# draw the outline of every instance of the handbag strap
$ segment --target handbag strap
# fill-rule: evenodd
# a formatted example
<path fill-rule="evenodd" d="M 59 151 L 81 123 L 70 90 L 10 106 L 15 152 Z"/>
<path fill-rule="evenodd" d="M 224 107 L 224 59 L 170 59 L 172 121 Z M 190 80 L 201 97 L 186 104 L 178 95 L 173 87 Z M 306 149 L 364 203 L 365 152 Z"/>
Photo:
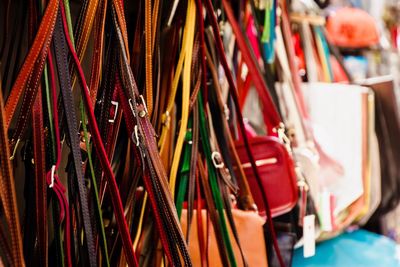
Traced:
<path fill-rule="evenodd" d="M 84 183 L 84 176 L 81 163 L 82 161 L 80 147 L 80 142 L 78 138 L 77 129 L 78 122 L 75 110 L 73 97 L 71 88 L 71 82 L 68 69 L 67 45 L 63 33 L 63 28 L 61 15 L 61 11 L 59 11 L 56 23 L 56 30 L 54 36 L 54 44 L 56 56 L 57 69 L 59 73 L 60 89 L 64 106 L 67 125 L 74 167 L 76 183 L 78 186 L 80 206 L 83 219 L 83 225 L 90 266 L 96 266 L 96 255 L 94 233 L 94 228 L 90 217 L 91 211 L 89 210 L 88 195 L 87 189 Z"/>
<path fill-rule="evenodd" d="M 89 85 L 92 102 L 93 105 L 95 105 L 97 94 L 97 90 L 100 86 L 100 78 L 102 71 L 103 60 L 104 46 L 104 41 L 103 43 L 105 32 L 104 32 L 107 10 L 108 0 L 101 0 L 94 19 L 94 39 L 93 41 L 94 45 L 94 49 L 92 59 L 90 77 Z"/>
<path fill-rule="evenodd" d="M 56 197 L 60 211 L 59 212 L 59 217 L 55 219 L 57 222 L 57 224 L 61 224 L 64 220 L 65 225 L 64 230 L 64 243 L 66 255 L 65 256 L 68 267 L 72 265 L 71 253 L 70 234 L 70 225 L 69 206 L 65 194 L 66 190 L 63 185 L 58 178 L 58 171 L 61 161 L 61 145 L 60 138 L 59 119 L 57 109 L 57 103 L 56 80 L 54 69 L 52 52 L 50 51 L 48 56 L 48 60 L 50 76 L 50 100 L 51 104 L 49 105 L 53 112 L 53 118 L 49 118 L 50 124 L 54 124 L 54 135 L 55 141 L 53 142 L 55 147 L 55 162 L 51 169 L 47 172 L 46 179 L 47 184 L 53 191 Z M 61 234 L 56 229 L 56 239 L 58 239 Z M 62 258 L 63 251 L 61 248 L 61 256 Z M 63 258 L 60 262 L 64 263 Z"/>
<path fill-rule="evenodd" d="M 131 70 L 128 64 L 127 51 L 124 46 L 122 33 L 117 20 L 118 12 L 114 8 L 114 23 L 117 33 L 118 40 L 120 45 L 121 59 L 120 73 L 123 86 L 126 92 L 122 92 L 120 100 L 122 104 L 127 124 L 130 124 L 129 134 L 138 148 L 142 163 L 142 167 L 147 167 L 144 171 L 144 181 L 154 213 L 164 250 L 165 250 L 169 261 L 176 265 L 180 265 L 181 259 L 180 254 L 185 264 L 191 266 L 191 262 L 186 244 L 179 224 L 179 220 L 176 214 L 176 210 L 169 192 L 166 173 L 161 161 L 156 142 L 154 137 L 155 133 L 150 123 L 143 98 L 139 96 L 138 89 Z M 158 215 L 164 216 L 163 221 Z M 158 212 L 159 206 L 163 212 Z M 164 234 L 170 237 L 165 239 Z M 153 188 L 158 191 L 156 195 Z M 173 257 L 178 260 L 173 261 Z M 164 222 L 165 226 L 162 226 Z"/>
<path fill-rule="evenodd" d="M 145 94 L 147 107 L 150 118 L 153 112 L 153 45 L 154 45 L 152 32 L 154 32 L 152 26 L 152 0 L 145 0 L 145 58 Z"/>
<path fill-rule="evenodd" d="M 38 30 L 32 45 L 19 73 L 8 98 L 5 105 L 5 124 L 8 130 L 9 126 L 10 128 L 11 121 L 14 115 L 17 105 L 24 91 L 29 75 L 32 71 L 34 67 L 37 63 L 40 54 L 46 54 L 46 52 L 49 47 L 52 34 L 54 29 L 56 16 L 58 8 L 58 0 L 50 0 L 47 6 Z M 40 57 L 40 62 L 44 61 L 45 57 Z M 43 65 L 43 63 L 39 63 L 39 66 Z"/>
<path fill-rule="evenodd" d="M 186 21 L 186 36 L 184 37 L 187 42 L 187 46 L 185 49 L 185 57 L 183 69 L 182 88 L 182 95 L 181 118 L 179 127 L 178 136 L 175 146 L 174 154 L 170 172 L 170 184 L 172 197 L 174 197 L 175 186 L 176 180 L 176 175 L 178 170 L 183 144 L 185 137 L 187 129 L 187 125 L 189 114 L 190 89 L 191 77 L 192 56 L 194 35 L 195 30 L 196 12 L 196 8 L 194 0 L 190 0 L 188 4 L 187 16 Z"/>
<path fill-rule="evenodd" d="M 11 242 L 10 247 L 12 259 L 11 265 L 16 266 L 25 266 L 23 251 L 22 238 L 19 218 L 14 180 L 12 168 L 10 160 L 10 153 L 8 143 L 6 117 L 3 101 L 2 94 L 0 94 L 0 128 L 1 126 L 0 135 L 0 151 L 2 151 L 0 158 L 1 167 L 0 180 L 0 196 L 8 227 L 9 234 Z"/>
<path fill-rule="evenodd" d="M 254 84 L 260 97 L 260 99 L 264 109 L 263 113 L 265 121 L 270 130 L 281 127 L 281 119 L 278 111 L 271 97 L 268 93 L 268 89 L 260 70 L 256 62 L 253 58 L 250 50 L 245 40 L 238 24 L 234 16 L 233 11 L 230 5 L 227 1 L 222 1 L 227 17 L 231 25 L 236 38 L 237 43 L 239 48 L 242 53 L 243 59 L 249 69 L 249 72 L 253 79 Z"/>
<path fill-rule="evenodd" d="M 68 34 L 65 15 L 62 3 L 61 5 L 61 12 L 63 23 L 64 34 L 67 41 L 69 51 L 72 55 L 78 73 L 78 77 L 80 82 L 84 102 L 88 116 L 89 127 L 93 138 L 93 143 L 99 157 L 106 178 L 108 182 L 108 188 L 110 192 L 117 222 L 118 227 L 124 248 L 125 255 L 127 259 L 129 266 L 136 266 L 138 265 L 135 254 L 132 247 L 132 243 L 129 231 L 125 219 L 121 199 L 119 198 L 118 187 L 101 139 L 96 120 L 93 112 L 93 108 L 85 78 L 77 56 L 75 52 Z"/>
<path fill-rule="evenodd" d="M 239 175 L 236 176 L 239 189 L 238 193 L 239 203 L 239 207 L 245 210 L 252 210 L 256 209 L 254 200 L 251 193 L 246 177 L 237 152 L 235 147 L 233 138 L 230 132 L 228 123 L 226 119 L 222 119 L 223 126 L 225 129 L 225 133 L 224 137 L 227 138 L 227 143 L 225 146 L 230 148 L 231 154 L 236 166 L 238 166 L 238 171 Z M 214 84 L 217 101 L 220 108 L 219 112 L 223 115 L 226 110 L 226 107 L 223 101 L 221 93 L 221 89 L 219 87 L 218 78 L 218 74 L 216 68 L 211 59 L 213 59 L 206 49 L 206 54 L 207 64 L 209 68 Z"/>
<path fill-rule="evenodd" d="M 160 148 L 160 153 L 163 158 L 165 154 L 168 153 L 167 148 L 167 143 L 166 139 L 170 130 L 171 120 L 171 114 L 174 107 L 175 99 L 177 93 L 179 82 L 182 72 L 183 67 L 185 60 L 187 47 L 190 45 L 188 43 L 190 39 L 189 33 L 190 29 L 189 30 L 189 23 L 188 20 L 191 18 L 187 12 L 186 20 L 187 20 L 184 30 L 183 34 L 182 49 L 180 53 L 177 65 L 171 87 L 167 103 L 167 106 L 165 111 L 161 118 L 162 122 L 162 126 L 161 135 L 159 140 Z M 187 83 L 185 83 L 185 91 L 190 90 L 190 88 L 187 88 Z M 190 24 L 193 28 L 194 27 L 193 23 Z M 194 29 L 190 30 L 194 33 Z M 188 12 L 189 10 L 190 6 L 188 6 Z M 178 157 L 178 150 L 176 150 Z"/>
<path fill-rule="evenodd" d="M 217 50 L 229 84 L 230 90 L 235 106 L 236 111 L 238 118 L 239 126 L 249 158 L 254 173 L 258 184 L 261 190 L 264 191 L 262 195 L 264 205 L 266 209 L 267 213 L 267 222 L 270 229 L 273 241 L 274 247 L 278 257 L 280 265 L 283 267 L 284 265 L 283 261 L 277 241 L 275 231 L 273 225 L 271 214 L 268 202 L 264 189 L 262 186 L 261 180 L 249 142 L 246 135 L 246 132 L 239 104 L 238 96 L 233 78 L 226 60 L 224 53 L 223 43 L 219 34 L 218 25 L 217 19 L 213 11 L 212 4 L 210 0 L 205 0 L 206 10 L 213 30 L 216 43 Z M 224 7 L 228 7 L 228 11 L 232 21 L 234 18 L 230 15 L 233 15 L 230 8 L 228 3 L 225 1 L 223 1 Z M 278 114 L 276 112 L 276 120 Z M 277 126 L 280 124 L 277 122 Z"/>

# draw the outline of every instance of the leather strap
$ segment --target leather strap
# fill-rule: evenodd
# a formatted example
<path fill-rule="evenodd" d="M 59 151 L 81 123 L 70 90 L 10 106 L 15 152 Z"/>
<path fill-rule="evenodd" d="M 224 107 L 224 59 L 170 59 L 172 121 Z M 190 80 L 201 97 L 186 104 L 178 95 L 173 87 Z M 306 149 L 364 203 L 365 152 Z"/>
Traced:
<path fill-rule="evenodd" d="M 222 231 L 221 226 L 219 223 L 219 216 L 213 200 L 212 191 L 211 193 L 210 187 L 208 183 L 208 177 L 207 172 L 203 163 L 200 155 L 199 154 L 197 164 L 199 171 L 199 178 L 201 182 L 204 193 L 204 195 L 206 202 L 211 221 L 213 225 L 215 233 L 218 246 L 218 250 L 223 266 L 230 266 L 230 259 L 228 258 L 227 249 L 225 245 Z M 208 245 L 207 245 L 206 251 L 208 251 Z M 208 237 L 208 230 L 207 235 Z"/>
<path fill-rule="evenodd" d="M 100 135 L 93 111 L 93 107 L 85 78 L 77 56 L 74 50 L 70 39 L 68 33 L 65 16 L 63 8 L 61 8 L 61 12 L 63 21 L 64 34 L 67 41 L 69 52 L 72 54 L 75 65 L 77 69 L 85 106 L 88 113 L 88 118 L 89 126 L 93 139 L 94 146 L 97 152 L 109 186 L 107 187 L 110 191 L 114 209 L 115 209 L 116 218 L 118 227 L 124 248 L 125 255 L 129 266 L 137 266 L 138 264 L 132 247 L 132 243 L 131 239 L 124 216 L 121 200 L 119 196 L 117 184 L 108 159 L 106 153 L 103 143 L 102 143 Z"/>
<path fill-rule="evenodd" d="M 228 142 L 227 141 L 226 147 L 229 147 L 232 157 L 235 162 L 235 166 L 239 166 L 239 175 L 237 179 L 239 190 L 239 207 L 245 210 L 252 210 L 256 209 L 254 200 L 253 198 L 241 164 L 240 165 L 240 160 L 236 150 L 232 136 L 229 130 L 229 126 L 226 118 L 222 120 L 223 126 L 225 129 L 225 136 Z M 206 49 L 207 60 L 208 66 L 212 76 L 214 84 L 215 89 L 214 90 L 216 94 L 218 103 L 220 108 L 219 112 L 223 115 L 226 110 L 223 109 L 226 107 L 222 99 L 221 90 L 219 87 L 218 78 L 218 74 L 216 68 L 211 60 L 211 56 Z"/>
<path fill-rule="evenodd" d="M 104 47 L 103 43 L 106 14 L 108 2 L 107 0 L 101 0 L 98 7 L 96 15 L 94 19 L 94 48 L 92 58 L 90 82 L 89 83 L 90 92 L 93 105 L 95 105 L 97 94 L 97 89 L 99 88 L 103 59 L 103 51 Z"/>
<path fill-rule="evenodd" d="M 49 123 L 54 124 L 55 141 L 54 144 L 56 152 L 55 162 L 51 169 L 47 172 L 46 179 L 48 185 L 53 191 L 57 199 L 59 210 L 60 208 L 59 217 L 56 219 L 59 225 L 64 221 L 65 225 L 64 230 L 64 240 L 65 254 L 66 262 L 68 267 L 72 266 L 71 254 L 70 233 L 70 225 L 69 206 L 65 194 L 66 190 L 63 185 L 58 178 L 57 172 L 61 161 L 61 149 L 60 136 L 59 121 L 57 109 L 57 103 L 56 80 L 54 71 L 53 60 L 52 52 L 50 52 L 48 58 L 50 77 L 51 98 L 53 115 L 53 121 Z M 59 233 L 56 233 L 56 238 L 58 238 Z M 61 251 L 61 257 L 62 255 L 62 249 Z"/>
<path fill-rule="evenodd" d="M 124 49 L 122 34 L 116 19 L 113 22 L 116 28 L 122 56 L 121 69 L 122 81 L 127 94 L 119 100 L 123 103 L 124 114 L 127 116 L 126 123 L 131 124 L 129 133 L 133 140 L 139 148 L 142 164 L 148 168 L 149 174 L 144 168 L 144 180 L 147 192 L 149 193 L 149 198 L 152 205 L 164 250 L 165 250 L 170 263 L 180 266 L 180 260 L 179 255 L 177 261 L 173 260 L 179 253 L 183 259 L 185 265 L 191 266 L 191 262 L 183 235 L 179 225 L 179 221 L 176 215 L 176 211 L 170 194 L 168 188 L 165 170 L 162 164 L 155 140 L 155 133 L 149 121 L 143 101 L 139 104 L 138 99 L 140 99 L 137 86 L 135 82 L 126 56 L 127 50 Z M 166 222 L 167 235 L 171 236 L 167 239 L 164 235 L 165 231 L 161 225 Z M 157 213 L 160 203 L 163 212 Z M 152 193 L 153 187 L 159 192 L 156 194 Z M 166 217 L 162 220 L 158 218 L 159 214 Z M 136 131 L 131 123 L 136 122 Z M 118 16 L 118 11 L 113 14 Z"/>
<path fill-rule="evenodd" d="M 97 266 L 96 259 L 95 240 L 93 234 L 94 227 L 93 226 L 90 217 L 90 213 L 87 192 L 84 180 L 80 147 L 80 142 L 78 138 L 78 132 L 76 128 L 78 124 L 71 87 L 71 81 L 69 75 L 68 67 L 67 46 L 62 31 L 63 27 L 62 25 L 61 10 L 59 12 L 56 23 L 56 30 L 54 36 L 54 40 L 56 56 L 57 69 L 59 73 L 59 78 L 64 108 L 68 112 L 65 112 L 67 124 L 70 146 L 72 153 L 74 167 L 76 178 L 76 183 L 78 186 L 80 206 L 83 219 L 83 226 L 85 234 L 85 237 L 90 266 Z"/>
<path fill-rule="evenodd" d="M 13 86 L 10 94 L 6 101 L 5 108 L 6 115 L 5 123 L 8 130 L 10 124 L 15 112 L 18 103 L 23 92 L 28 79 L 28 75 L 30 74 L 32 70 L 35 65 L 40 53 L 45 54 L 50 44 L 50 42 L 55 23 L 56 16 L 58 8 L 58 0 L 50 0 L 48 4 L 39 27 L 38 32 L 31 47 L 22 67 Z M 44 64 L 43 63 L 39 63 L 39 66 Z M 40 60 L 44 60 L 42 56 Z M 46 51 L 41 51 L 44 49 Z"/>
<path fill-rule="evenodd" d="M 32 123 L 33 131 L 35 168 L 35 185 L 36 219 L 37 233 L 39 245 L 39 259 L 42 266 L 48 266 L 48 251 L 47 240 L 48 236 L 47 231 L 47 193 L 45 157 L 45 145 L 44 136 L 42 132 L 44 128 L 43 121 L 42 96 L 40 88 L 33 107 L 33 121 Z"/>
<path fill-rule="evenodd" d="M 146 88 L 145 92 L 147 108 L 150 117 L 152 116 L 153 108 L 153 67 L 152 69 L 153 63 L 153 37 L 152 30 L 153 32 L 152 23 L 152 0 L 145 0 L 145 57 L 145 65 L 146 73 L 145 77 L 146 81 Z"/>
<path fill-rule="evenodd" d="M 240 108 L 239 103 L 238 96 L 235 84 L 226 59 L 224 55 L 224 50 L 222 41 L 219 35 L 218 24 L 217 19 L 213 11 L 212 4 L 210 0 L 205 0 L 206 10 L 214 33 L 214 37 L 216 42 L 216 47 L 221 60 L 222 65 L 229 84 L 230 90 L 235 106 L 238 118 L 239 126 L 244 142 L 249 159 L 259 187 L 263 190 L 263 188 L 261 185 L 261 180 L 254 158 L 248 139 L 247 139 L 245 127 L 243 123 L 243 119 Z M 276 238 L 276 236 L 272 221 L 272 218 L 265 192 L 263 192 L 263 202 L 265 206 L 267 213 L 267 222 L 270 229 L 273 241 L 274 247 L 278 257 L 280 265 L 283 267 L 284 265 L 283 261 Z M 231 16 L 232 13 L 228 3 L 225 1 L 223 1 L 224 7 L 228 7 L 228 11 Z M 237 38 L 240 38 L 240 32 Z M 230 19 L 233 21 L 233 18 Z"/>
<path fill-rule="evenodd" d="M 2 94 L 0 94 L 0 149 L 2 152 L 0 156 L 1 169 L 0 180 L 0 196 L 8 227 L 9 234 L 11 241 L 10 248 L 11 246 L 12 264 L 14 266 L 25 266 L 23 251 L 21 231 L 18 211 L 16 195 L 14 183 L 14 179 L 10 159 L 10 153 L 8 145 L 7 130 L 5 111 L 3 104 Z"/>
<path fill-rule="evenodd" d="M 185 60 L 183 70 L 182 99 L 180 127 L 178 133 L 178 137 L 175 145 L 175 149 L 170 174 L 170 184 L 172 197 L 174 197 L 174 193 L 176 180 L 176 176 L 178 168 L 182 150 L 183 144 L 187 129 L 187 125 L 189 114 L 190 87 L 191 77 L 191 67 L 193 46 L 194 32 L 196 13 L 194 0 L 190 0 L 188 4 L 187 17 L 186 22 L 187 20 L 187 31 L 186 33 L 188 37 L 184 36 L 185 40 L 187 40 L 187 46 L 185 49 Z"/>

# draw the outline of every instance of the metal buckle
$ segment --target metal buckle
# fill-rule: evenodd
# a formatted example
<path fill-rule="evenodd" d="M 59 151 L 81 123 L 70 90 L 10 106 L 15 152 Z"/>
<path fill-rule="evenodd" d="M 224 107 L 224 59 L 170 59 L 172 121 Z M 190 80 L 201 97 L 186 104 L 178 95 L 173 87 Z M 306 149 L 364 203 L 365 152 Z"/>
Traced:
<path fill-rule="evenodd" d="M 129 104 L 129 105 L 134 117 L 136 117 L 136 114 L 133 103 L 132 104 L 132 99 L 131 98 L 128 100 Z"/>
<path fill-rule="evenodd" d="M 18 147 L 21 140 L 19 139 L 18 138 L 14 147 L 13 152 L 9 159 L 12 160 L 15 158 L 16 152 Z"/>
<path fill-rule="evenodd" d="M 230 110 L 226 104 L 224 104 L 224 114 L 227 121 L 229 121 L 230 115 Z"/>
<path fill-rule="evenodd" d="M 53 188 L 54 184 L 54 178 L 56 166 L 54 164 L 51 169 L 51 182 L 49 186 L 49 188 Z"/>
<path fill-rule="evenodd" d="M 221 159 L 221 155 L 218 151 L 214 151 L 211 156 L 213 163 L 215 167 L 215 168 L 220 169 L 218 168 L 223 168 L 224 166 L 224 164 L 222 160 Z M 217 157 L 220 161 L 220 163 L 217 162 Z"/>
<path fill-rule="evenodd" d="M 139 97 L 141 100 L 144 107 L 144 109 L 148 115 L 148 113 L 147 106 L 144 98 L 143 95 L 139 95 Z"/>
<path fill-rule="evenodd" d="M 279 128 L 275 129 L 277 128 L 273 129 L 277 132 L 279 138 L 283 143 L 290 154 L 292 151 L 291 146 L 291 142 L 287 135 L 285 133 L 285 125 L 282 123 L 280 123 L 279 126 Z"/>
<path fill-rule="evenodd" d="M 119 104 L 117 101 L 111 101 L 111 104 L 115 106 L 114 116 L 113 118 L 108 120 L 108 122 L 113 123 L 114 123 L 117 116 L 117 115 Z"/>
<path fill-rule="evenodd" d="M 139 146 L 140 140 L 139 142 L 138 127 L 139 126 L 135 125 L 134 130 L 134 132 L 132 134 L 132 138 L 136 145 L 137 146 Z"/>

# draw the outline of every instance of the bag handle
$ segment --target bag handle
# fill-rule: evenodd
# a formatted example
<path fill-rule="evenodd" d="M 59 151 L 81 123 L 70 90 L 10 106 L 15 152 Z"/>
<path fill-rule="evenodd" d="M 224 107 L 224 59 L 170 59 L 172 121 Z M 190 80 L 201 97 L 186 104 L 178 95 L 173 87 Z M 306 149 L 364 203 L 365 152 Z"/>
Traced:
<path fill-rule="evenodd" d="M 2 94 L 0 94 L 0 148 L 1 154 L 0 159 L 1 167 L 0 172 L 0 196 L 8 227 L 8 229 L 11 241 L 11 246 L 12 266 L 25 266 L 23 250 L 23 246 L 17 202 L 12 168 L 10 160 L 10 153 L 8 145 L 6 115 L 4 107 Z"/>
<path fill-rule="evenodd" d="M 267 220 L 271 233 L 275 249 L 281 266 L 285 266 L 281 255 L 272 221 L 271 213 L 265 191 L 262 186 L 261 180 L 250 145 L 246 135 L 246 132 L 239 104 L 239 99 L 235 84 L 226 59 L 224 52 L 223 44 L 219 32 L 217 19 L 213 9 L 211 0 L 204 0 L 208 16 L 213 30 L 216 43 L 216 47 L 229 84 L 230 90 L 235 106 L 237 112 L 239 125 L 247 152 L 258 184 L 262 191 L 263 202 L 267 212 Z M 239 31 L 239 27 L 235 21 L 232 9 L 227 1 L 223 0 L 223 4 L 227 13 L 228 18 L 235 23 L 235 32 Z M 282 127 L 281 122 L 276 109 L 269 107 L 273 110 L 272 116 L 274 120 L 275 127 Z M 260 79 L 261 85 L 264 84 L 262 77 L 257 77 Z M 265 91 L 264 92 L 263 96 L 267 97 Z M 241 45 L 245 45 L 242 39 Z M 237 38 L 240 39 L 240 32 Z M 272 101 L 269 97 L 269 102 L 272 103 Z M 256 65 L 253 62 L 252 66 Z"/>
<path fill-rule="evenodd" d="M 125 255 L 130 266 L 139 266 L 133 249 L 130 234 L 124 215 L 122 203 L 118 191 L 118 187 L 109 161 L 103 144 L 101 138 L 93 110 L 93 108 L 89 92 L 85 78 L 77 56 L 69 37 L 63 4 L 61 1 L 60 5 L 63 24 L 64 34 L 67 41 L 69 51 L 72 55 L 73 60 L 78 73 L 78 77 L 81 84 L 81 89 L 83 93 L 83 97 L 87 112 L 88 112 L 88 117 L 89 127 L 93 136 L 93 140 L 94 146 L 99 156 L 100 162 L 108 182 L 108 186 L 111 195 L 112 201 L 115 211 L 116 220 L 124 248 Z"/>
<path fill-rule="evenodd" d="M 32 45 L 24 62 L 19 73 L 5 104 L 5 123 L 7 130 L 10 127 L 11 121 L 14 116 L 18 103 L 24 91 L 25 86 L 28 80 L 29 75 L 32 71 L 36 64 L 40 54 L 46 54 L 49 47 L 55 24 L 56 18 L 57 13 L 59 5 L 59 0 L 50 0 L 47 7 Z M 46 58 L 42 58 L 43 61 Z"/>

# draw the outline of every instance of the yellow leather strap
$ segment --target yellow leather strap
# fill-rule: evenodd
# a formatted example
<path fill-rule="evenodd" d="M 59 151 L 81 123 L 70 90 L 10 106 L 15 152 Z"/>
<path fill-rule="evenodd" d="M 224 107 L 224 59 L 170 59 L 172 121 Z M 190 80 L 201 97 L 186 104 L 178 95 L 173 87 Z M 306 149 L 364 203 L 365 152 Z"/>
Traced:
<path fill-rule="evenodd" d="M 183 37 L 182 50 L 181 50 L 173 81 L 167 104 L 166 112 L 162 116 L 162 122 L 163 124 L 159 141 L 160 153 L 163 159 L 168 152 L 167 149 L 168 147 L 167 142 L 169 141 L 167 138 L 169 130 L 170 132 L 171 114 L 174 108 L 175 98 L 182 70 L 185 57 L 188 37 L 188 23 L 186 23 L 184 30 Z M 185 20 L 188 22 L 188 19 Z"/>
<path fill-rule="evenodd" d="M 146 0 L 145 3 L 145 65 L 146 73 L 145 77 L 146 81 L 145 94 L 148 113 L 150 118 L 153 110 L 153 78 L 152 71 L 153 73 L 152 64 L 152 26 L 152 15 L 151 0 Z"/>
<path fill-rule="evenodd" d="M 196 8 L 194 0 L 190 0 L 188 5 L 187 20 L 187 35 L 185 39 L 187 38 L 187 43 L 185 59 L 183 72 L 182 95 L 182 108 L 181 113 L 182 113 L 179 131 L 174 153 L 170 174 L 170 185 L 172 197 L 174 197 L 175 185 L 176 181 L 176 177 L 179 165 L 181 154 L 186 134 L 189 115 L 190 94 L 191 74 L 191 68 L 195 26 L 196 14 Z"/>

